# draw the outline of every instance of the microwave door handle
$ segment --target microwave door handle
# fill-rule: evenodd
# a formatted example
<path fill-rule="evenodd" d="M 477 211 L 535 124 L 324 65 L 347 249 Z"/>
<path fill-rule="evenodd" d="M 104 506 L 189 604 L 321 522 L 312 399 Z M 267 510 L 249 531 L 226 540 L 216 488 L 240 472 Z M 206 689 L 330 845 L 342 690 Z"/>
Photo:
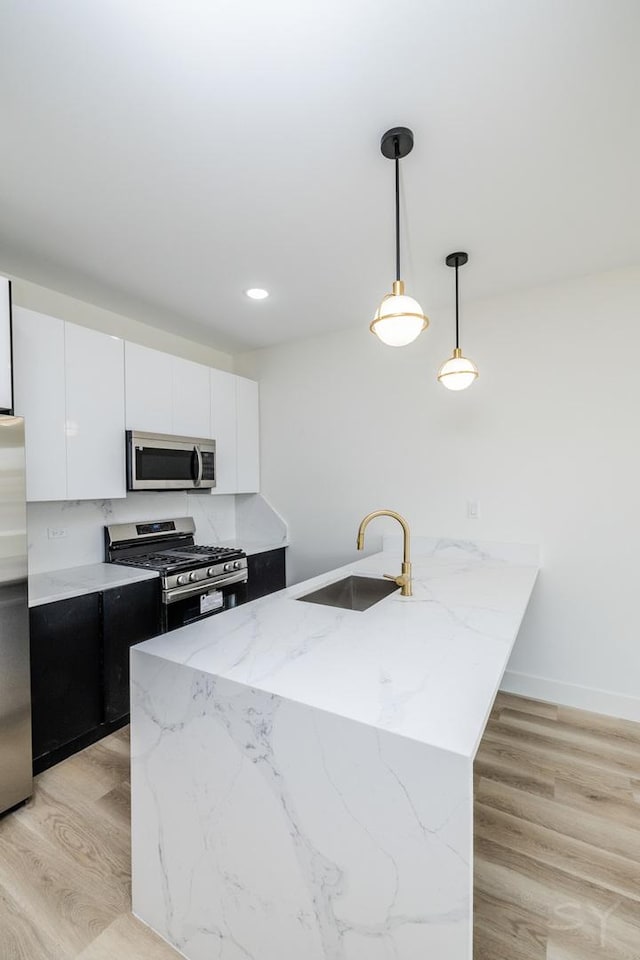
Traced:
<path fill-rule="evenodd" d="M 203 476 L 203 462 L 200 447 L 197 443 L 194 447 L 194 451 L 196 455 L 198 466 L 197 476 L 193 479 L 196 486 L 200 486 Z"/>

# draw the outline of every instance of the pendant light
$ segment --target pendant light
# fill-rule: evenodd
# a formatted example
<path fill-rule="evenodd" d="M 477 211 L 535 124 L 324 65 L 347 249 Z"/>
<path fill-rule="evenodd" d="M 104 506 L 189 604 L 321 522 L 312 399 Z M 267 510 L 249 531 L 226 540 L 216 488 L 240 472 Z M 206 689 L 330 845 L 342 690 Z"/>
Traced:
<path fill-rule="evenodd" d="M 458 268 L 468 262 L 468 255 L 464 252 L 456 252 L 447 256 L 445 261 L 447 266 L 455 268 L 455 290 L 456 344 L 452 356 L 440 367 L 437 378 L 444 386 L 451 390 L 458 391 L 463 390 L 470 386 L 479 375 L 477 368 L 471 360 L 463 356 L 459 344 L 459 301 Z"/>
<path fill-rule="evenodd" d="M 429 321 L 418 302 L 405 294 L 400 272 L 400 215 L 399 192 L 399 161 L 410 153 L 413 147 L 413 133 L 409 128 L 396 127 L 386 131 L 381 140 L 381 152 L 385 158 L 393 159 L 395 164 L 395 217 L 396 239 L 396 275 L 391 294 L 387 294 L 383 299 L 370 326 L 370 330 L 384 343 L 391 346 L 404 346 L 415 340 L 423 330 L 428 327 Z"/>

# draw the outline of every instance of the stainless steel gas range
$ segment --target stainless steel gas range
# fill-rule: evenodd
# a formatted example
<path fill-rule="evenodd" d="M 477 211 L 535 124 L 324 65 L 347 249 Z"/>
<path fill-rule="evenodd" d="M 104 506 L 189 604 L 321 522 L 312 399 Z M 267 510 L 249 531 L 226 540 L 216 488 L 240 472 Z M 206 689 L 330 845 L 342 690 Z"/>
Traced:
<path fill-rule="evenodd" d="M 196 545 L 194 541 L 195 525 L 191 517 L 136 523 L 113 524 L 105 527 L 106 561 L 159 572 L 161 585 L 163 626 L 165 632 L 233 607 L 246 601 L 248 575 L 246 554 L 237 548 Z"/>

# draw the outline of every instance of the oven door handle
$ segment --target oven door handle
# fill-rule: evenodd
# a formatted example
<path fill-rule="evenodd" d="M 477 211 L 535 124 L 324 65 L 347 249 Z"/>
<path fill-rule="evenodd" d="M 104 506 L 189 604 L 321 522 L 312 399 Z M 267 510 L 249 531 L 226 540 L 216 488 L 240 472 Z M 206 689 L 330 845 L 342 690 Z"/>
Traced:
<path fill-rule="evenodd" d="M 246 568 L 228 576 L 226 576 L 223 580 L 207 582 L 203 581 L 177 588 L 173 588 L 168 591 L 163 591 L 163 603 L 170 604 L 200 593 L 206 593 L 213 589 L 217 589 L 237 583 L 248 582 L 248 576 Z"/>
<path fill-rule="evenodd" d="M 194 484 L 196 487 L 200 486 L 202 481 L 203 475 L 203 462 L 201 450 L 199 443 L 194 446 L 194 452 L 196 456 L 198 465 L 197 475 L 194 478 Z"/>

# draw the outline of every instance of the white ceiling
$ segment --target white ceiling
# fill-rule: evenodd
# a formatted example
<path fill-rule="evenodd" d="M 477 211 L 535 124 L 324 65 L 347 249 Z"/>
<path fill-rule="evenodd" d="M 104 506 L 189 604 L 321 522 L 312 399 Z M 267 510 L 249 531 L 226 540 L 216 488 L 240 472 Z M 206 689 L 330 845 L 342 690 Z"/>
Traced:
<path fill-rule="evenodd" d="M 640 261 L 640 153 L 639 96 L 640 2 L 634 0 L 186 0 L 15 0 L 2 4 L 0 16 L 0 267 L 15 274 L 196 339 L 231 349 L 272 343 L 356 324 L 366 325 L 393 278 L 393 165 L 379 155 L 379 137 L 388 126 L 412 126 L 417 146 L 403 164 L 406 239 L 403 275 L 426 310 L 449 316 L 453 280 L 443 257 L 454 249 L 468 249 L 471 258 L 462 278 L 464 297 L 484 296 Z M 242 295 L 246 287 L 259 285 L 272 291 L 269 301 L 253 303 Z"/>

